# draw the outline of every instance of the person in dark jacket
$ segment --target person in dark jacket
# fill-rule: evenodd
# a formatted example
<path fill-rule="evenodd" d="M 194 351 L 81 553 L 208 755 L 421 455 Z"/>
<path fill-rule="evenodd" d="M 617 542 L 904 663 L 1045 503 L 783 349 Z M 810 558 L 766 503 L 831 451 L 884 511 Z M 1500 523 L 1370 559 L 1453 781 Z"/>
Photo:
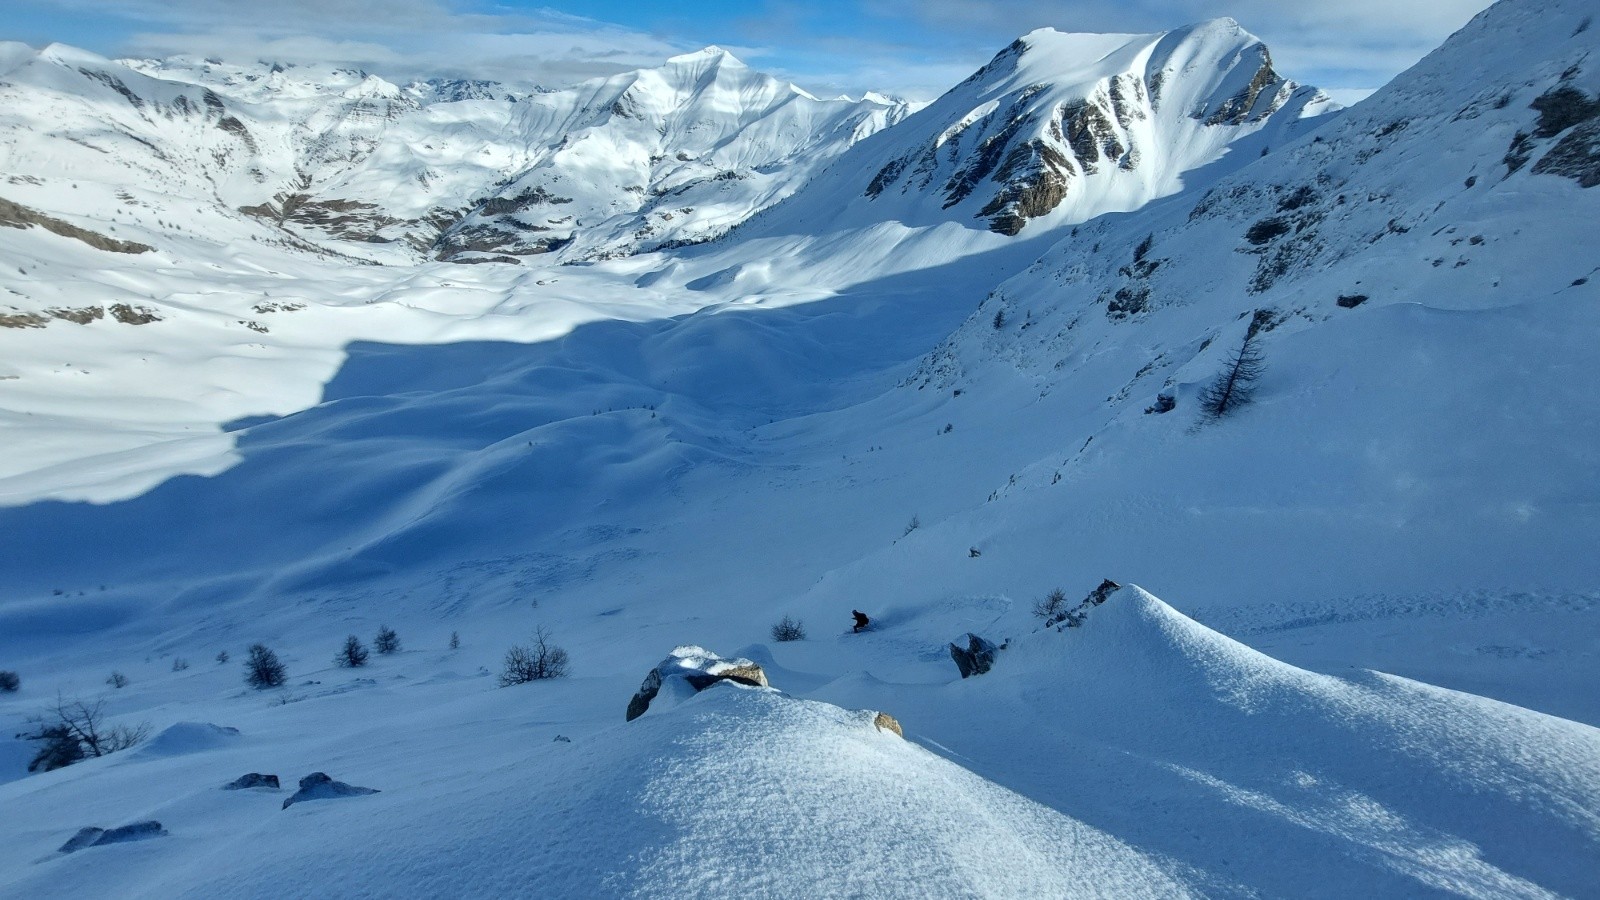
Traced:
<path fill-rule="evenodd" d="M 870 621 L 867 615 L 858 610 L 851 611 L 855 621 L 853 632 L 858 633 L 868 627 Z"/>

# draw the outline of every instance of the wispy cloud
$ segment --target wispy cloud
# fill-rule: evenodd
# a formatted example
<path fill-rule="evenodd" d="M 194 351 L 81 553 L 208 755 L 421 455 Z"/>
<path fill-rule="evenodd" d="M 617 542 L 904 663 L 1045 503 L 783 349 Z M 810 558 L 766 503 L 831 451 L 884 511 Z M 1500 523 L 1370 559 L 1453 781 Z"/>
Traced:
<path fill-rule="evenodd" d="M 1284 75 L 1346 92 L 1375 88 L 1429 51 L 1489 0 L 1427 0 L 1406 4 L 1385 0 L 1349 0 L 1336 4 L 1300 4 L 1269 0 L 1237 0 L 1223 8 L 1208 0 L 848 0 L 820 5 L 811 0 L 706 0 L 693 6 L 539 0 L 190 0 L 5 0 L 21 14 L 135 23 L 93 50 L 142 55 L 184 54 L 354 65 L 395 78 L 443 75 L 556 85 L 662 62 L 667 56 L 715 42 L 731 48 L 751 62 L 823 95 L 881 90 L 927 100 L 964 77 L 1017 35 L 1041 26 L 1084 31 L 1153 32 L 1221 15 L 1231 15 L 1269 44 Z M 575 12 L 609 16 L 619 22 L 601 22 Z"/>

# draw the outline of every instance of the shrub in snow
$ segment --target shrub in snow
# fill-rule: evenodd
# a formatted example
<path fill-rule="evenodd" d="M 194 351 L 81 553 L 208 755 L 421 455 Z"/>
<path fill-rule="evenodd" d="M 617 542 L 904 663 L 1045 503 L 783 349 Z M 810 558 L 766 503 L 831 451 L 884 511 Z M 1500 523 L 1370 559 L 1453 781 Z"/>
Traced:
<path fill-rule="evenodd" d="M 286 681 L 286 669 L 272 650 L 259 643 L 249 646 L 245 669 L 245 679 L 248 685 L 257 689 L 282 686 Z"/>
<path fill-rule="evenodd" d="M 369 657 L 369 652 L 356 635 L 349 635 L 335 658 L 336 665 L 343 667 L 360 667 L 365 665 Z"/>
<path fill-rule="evenodd" d="M 149 733 L 149 725 L 129 726 L 108 726 L 105 721 L 103 700 L 89 702 L 58 697 L 55 705 L 45 713 L 30 718 L 34 730 L 18 734 L 19 738 L 40 742 L 40 746 L 29 766 L 29 771 L 50 771 L 89 758 L 102 756 L 131 747 L 143 740 Z"/>
<path fill-rule="evenodd" d="M 218 653 L 215 658 L 218 664 L 224 664 L 229 661 L 230 657 L 226 650 L 223 650 Z"/>
<path fill-rule="evenodd" d="M 1056 617 L 1067 608 L 1067 598 L 1062 588 L 1055 588 L 1046 597 L 1036 602 L 1032 609 L 1032 614 L 1040 619 L 1049 620 Z"/>
<path fill-rule="evenodd" d="M 106 684 L 116 689 L 120 689 L 128 684 L 128 679 L 121 672 L 113 671 L 106 680 Z"/>
<path fill-rule="evenodd" d="M 374 647 L 379 654 L 384 655 L 392 654 L 400 649 L 400 643 L 396 632 L 386 626 L 381 626 L 374 640 Z"/>
<path fill-rule="evenodd" d="M 15 692 L 19 690 L 20 686 L 20 676 L 14 671 L 5 670 L 0 672 L 0 692 Z"/>
<path fill-rule="evenodd" d="M 70 729 L 63 725 L 40 725 L 34 731 L 17 734 L 19 738 L 40 742 L 40 746 L 28 766 L 29 772 L 43 771 L 48 772 L 73 764 L 85 758 L 82 745 Z"/>
<path fill-rule="evenodd" d="M 806 635 L 802 620 L 794 619 L 786 614 L 779 622 L 772 626 L 771 637 L 775 642 L 786 642 L 804 640 Z"/>
<path fill-rule="evenodd" d="M 565 650 L 550 643 L 548 633 L 542 626 L 535 630 L 534 643 L 529 646 L 514 646 L 508 650 L 499 680 L 501 686 L 511 686 L 538 680 L 563 677 L 568 674 L 569 657 Z"/>
<path fill-rule="evenodd" d="M 176 672 L 185 670 L 190 666 L 185 658 L 175 658 L 172 665 L 172 671 Z"/>
<path fill-rule="evenodd" d="M 449 643 L 449 648 L 452 650 L 457 650 L 460 646 L 460 641 L 458 633 L 452 630 Z"/>

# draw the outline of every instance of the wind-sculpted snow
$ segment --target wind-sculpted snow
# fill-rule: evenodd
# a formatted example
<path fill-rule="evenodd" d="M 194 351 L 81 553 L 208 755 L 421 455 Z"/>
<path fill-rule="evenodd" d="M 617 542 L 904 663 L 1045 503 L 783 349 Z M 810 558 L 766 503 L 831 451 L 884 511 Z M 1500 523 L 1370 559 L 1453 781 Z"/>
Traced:
<path fill-rule="evenodd" d="M 818 695 L 848 704 L 887 694 L 927 727 L 926 737 L 982 773 L 1182 865 L 1196 867 L 1190 876 L 1222 895 L 1258 891 L 1274 896 L 1316 890 L 1344 896 L 1404 896 L 1433 893 L 1480 897 L 1582 895 L 1600 837 L 1600 730 L 1381 673 L 1362 672 L 1336 678 L 1291 667 L 1203 627 L 1135 586 L 1119 589 L 1077 629 L 1041 632 L 1013 642 L 991 673 L 938 690 L 823 688 Z"/>
<path fill-rule="evenodd" d="M 924 677 L 916 652 L 892 639 L 908 622 L 888 615 L 874 635 L 764 646 L 757 655 L 790 689 L 839 704 L 724 681 L 626 724 L 617 711 L 637 672 L 593 670 L 567 682 L 496 689 L 487 678 L 458 677 L 431 652 L 390 659 L 343 690 L 296 688 L 279 707 L 236 693 L 199 701 L 207 716 L 235 723 L 241 735 L 196 753 L 139 753 L 0 786 L 17 833 L 0 844 L 0 885 L 8 892 L 120 890 L 172 896 L 304 896 L 355 886 L 382 896 L 500 896 L 531 884 L 563 896 L 836 896 L 1243 896 L 1319 889 L 1340 895 L 1522 897 L 1581 894 L 1600 835 L 1600 730 L 1374 672 L 1339 678 L 1289 667 L 1205 628 L 1134 586 L 1115 591 L 1076 629 L 1041 631 L 1011 642 L 990 673 L 968 680 Z M 280 793 L 217 790 L 253 759 L 296 774 L 325 766 L 382 792 L 285 808 Z M 49 854 L 89 811 L 106 820 L 158 816 L 172 838 L 90 863 Z M 906 739 L 874 726 L 876 708 L 906 723 Z"/>

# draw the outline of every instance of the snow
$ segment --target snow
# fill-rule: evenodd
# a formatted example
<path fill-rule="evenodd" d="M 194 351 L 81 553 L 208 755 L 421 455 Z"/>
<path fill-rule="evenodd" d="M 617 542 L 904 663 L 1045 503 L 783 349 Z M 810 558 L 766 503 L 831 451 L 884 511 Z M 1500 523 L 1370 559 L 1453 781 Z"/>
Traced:
<path fill-rule="evenodd" d="M 1265 51 L 1231 19 L 1157 35 L 1030 34 L 978 76 L 912 116 L 812 100 L 712 49 L 567 92 L 450 102 L 353 73 L 174 61 L 108 62 L 77 51 L 0 47 L 0 197 L 155 252 L 117 255 L 38 228 L 0 228 L 0 314 L 134 304 L 161 320 L 0 328 L 0 667 L 21 673 L 22 690 L 0 698 L 0 894 L 495 896 L 830 895 L 917 896 L 1591 896 L 1600 845 L 1595 467 L 1594 262 L 1583 251 L 1599 193 L 1533 169 L 1557 138 L 1536 140 L 1528 166 L 1507 173 L 1507 145 L 1538 120 L 1533 100 L 1563 82 L 1595 93 L 1583 2 L 1499 3 L 1397 82 L 1332 117 L 1314 90 L 1279 83 L 1287 104 L 1267 120 L 1208 127 L 1183 113 L 1232 98 Z M 568 251 L 484 266 L 425 261 L 416 249 L 278 229 L 236 211 L 282 186 L 206 158 L 225 134 L 204 117 L 141 112 L 79 67 L 112 72 L 151 109 L 214 90 L 259 140 L 264 167 L 316 158 L 318 197 L 360 197 L 409 216 L 512 176 L 501 196 L 582 171 L 620 180 L 582 199 L 608 216 Z M 1130 126 L 1141 162 L 1076 181 L 1062 207 L 1005 236 L 974 217 L 983 196 L 946 208 L 938 192 L 1005 109 L 1031 116 L 1193 66 Z M 27 774 L 30 746 L 9 737 L 59 694 L 105 700 L 110 723 L 152 726 L 144 745 L 52 773 Z M 773 686 L 670 693 L 633 723 L 623 713 L 641 677 L 680 644 L 759 662 Z M 705 245 L 616 257 L 645 207 L 612 189 L 633 179 L 697 193 L 695 224 L 733 232 Z M 1255 401 L 1219 422 L 1200 417 L 1195 398 L 1253 326 L 1267 363 Z M 502 654 L 541 627 L 572 656 L 573 677 L 498 689 Z M 1054 587 L 1074 603 L 1106 576 L 1125 584 L 1075 628 L 1045 629 L 1028 609 Z M 931 189 L 863 193 L 883 164 L 932 148 Z M 365 635 L 393 625 L 406 649 L 352 671 L 332 662 L 345 634 Z M 257 640 L 277 650 L 291 673 L 282 690 L 246 690 L 239 662 Z M 1005 646 L 991 672 L 960 680 L 946 645 L 969 632 Z M 168 834 L 60 855 L 73 833 L 154 819 Z M 310 772 L 380 792 L 280 807 Z M 180 163 L 166 173 L 103 122 L 150 139 Z M 222 791 L 245 772 L 278 774 L 285 790 Z M 805 622 L 807 640 L 768 642 L 783 615 Z M 44 109 L 99 151 L 39 130 Z M 1290 225 L 1261 244 L 1247 234 L 1272 216 Z M 905 739 L 872 727 L 876 710 L 902 723 Z M 850 609 L 868 612 L 875 628 L 850 634 Z M 361 165 L 335 162 L 370 137 Z M 626 95 L 640 120 L 606 112 Z M 722 166 L 751 177 L 706 182 Z"/>

